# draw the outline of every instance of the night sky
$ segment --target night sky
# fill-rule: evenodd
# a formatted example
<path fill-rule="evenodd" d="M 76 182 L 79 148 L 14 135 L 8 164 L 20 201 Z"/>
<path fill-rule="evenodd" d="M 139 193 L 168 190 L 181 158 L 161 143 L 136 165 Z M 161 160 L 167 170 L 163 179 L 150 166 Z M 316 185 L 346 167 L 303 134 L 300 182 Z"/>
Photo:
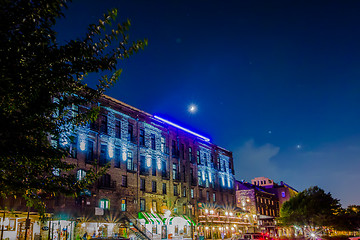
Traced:
<path fill-rule="evenodd" d="M 145 50 L 119 65 L 124 71 L 118 83 L 105 94 L 152 114 L 157 114 L 201 134 L 210 137 L 212 142 L 233 152 L 237 180 L 250 181 L 253 177 L 266 176 L 278 182 L 282 180 L 300 191 L 316 184 L 340 200 L 344 207 L 350 204 L 360 204 L 360 46 L 360 1 L 355 1 L 239 0 L 229 1 L 211 0 L 117 1 L 74 0 L 65 12 L 66 18 L 58 21 L 56 28 L 60 42 L 84 36 L 88 24 L 97 22 L 106 10 L 115 7 L 119 9 L 119 22 L 131 19 L 130 39 L 134 40 L 147 38 L 149 43 Z M 197 112 L 191 113 L 188 109 L 191 103 L 197 105 Z M 90 76 L 88 83 L 93 82 Z"/>

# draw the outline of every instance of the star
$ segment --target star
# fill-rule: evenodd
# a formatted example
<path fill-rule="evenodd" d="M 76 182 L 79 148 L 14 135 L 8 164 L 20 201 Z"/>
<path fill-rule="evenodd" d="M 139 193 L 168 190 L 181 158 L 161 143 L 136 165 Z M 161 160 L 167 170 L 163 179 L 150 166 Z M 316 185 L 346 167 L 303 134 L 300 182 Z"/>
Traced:
<path fill-rule="evenodd" d="M 302 147 L 299 143 L 296 147 L 297 149 L 301 149 Z"/>

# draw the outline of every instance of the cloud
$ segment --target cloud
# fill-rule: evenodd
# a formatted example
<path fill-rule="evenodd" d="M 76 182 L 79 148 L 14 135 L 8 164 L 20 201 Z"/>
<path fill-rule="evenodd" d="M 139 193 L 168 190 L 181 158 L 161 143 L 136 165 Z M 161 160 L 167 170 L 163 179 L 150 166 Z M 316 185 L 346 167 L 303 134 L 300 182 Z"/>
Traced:
<path fill-rule="evenodd" d="M 234 151 L 234 163 L 236 175 L 238 179 L 243 179 L 250 180 L 255 177 L 261 176 L 265 176 L 270 177 L 276 175 L 277 169 L 271 161 L 271 159 L 279 153 L 280 148 L 271 144 L 265 144 L 260 146 L 256 146 L 253 139 L 252 139 L 245 142 L 244 144 Z"/>

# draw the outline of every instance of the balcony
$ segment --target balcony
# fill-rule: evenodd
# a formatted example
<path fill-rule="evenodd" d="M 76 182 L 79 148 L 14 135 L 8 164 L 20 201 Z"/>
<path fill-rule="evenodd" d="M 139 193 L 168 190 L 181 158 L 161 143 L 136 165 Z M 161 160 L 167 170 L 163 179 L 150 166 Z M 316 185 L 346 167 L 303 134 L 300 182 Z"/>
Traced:
<path fill-rule="evenodd" d="M 116 188 L 116 181 L 109 181 L 105 182 L 101 181 L 98 181 L 98 185 L 97 185 L 99 189 L 111 190 L 115 190 Z"/>

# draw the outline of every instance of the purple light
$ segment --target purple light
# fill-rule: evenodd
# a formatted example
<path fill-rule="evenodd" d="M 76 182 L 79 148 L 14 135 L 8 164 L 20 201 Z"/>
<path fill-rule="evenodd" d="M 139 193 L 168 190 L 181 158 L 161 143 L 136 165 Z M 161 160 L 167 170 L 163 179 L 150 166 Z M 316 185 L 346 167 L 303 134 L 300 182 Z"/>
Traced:
<path fill-rule="evenodd" d="M 186 132 L 196 136 L 202 139 L 207 142 L 211 141 L 210 140 L 210 139 L 196 133 L 192 131 L 182 127 L 176 124 L 162 118 L 155 115 L 154 114 L 154 118 L 170 125 L 180 129 Z"/>

